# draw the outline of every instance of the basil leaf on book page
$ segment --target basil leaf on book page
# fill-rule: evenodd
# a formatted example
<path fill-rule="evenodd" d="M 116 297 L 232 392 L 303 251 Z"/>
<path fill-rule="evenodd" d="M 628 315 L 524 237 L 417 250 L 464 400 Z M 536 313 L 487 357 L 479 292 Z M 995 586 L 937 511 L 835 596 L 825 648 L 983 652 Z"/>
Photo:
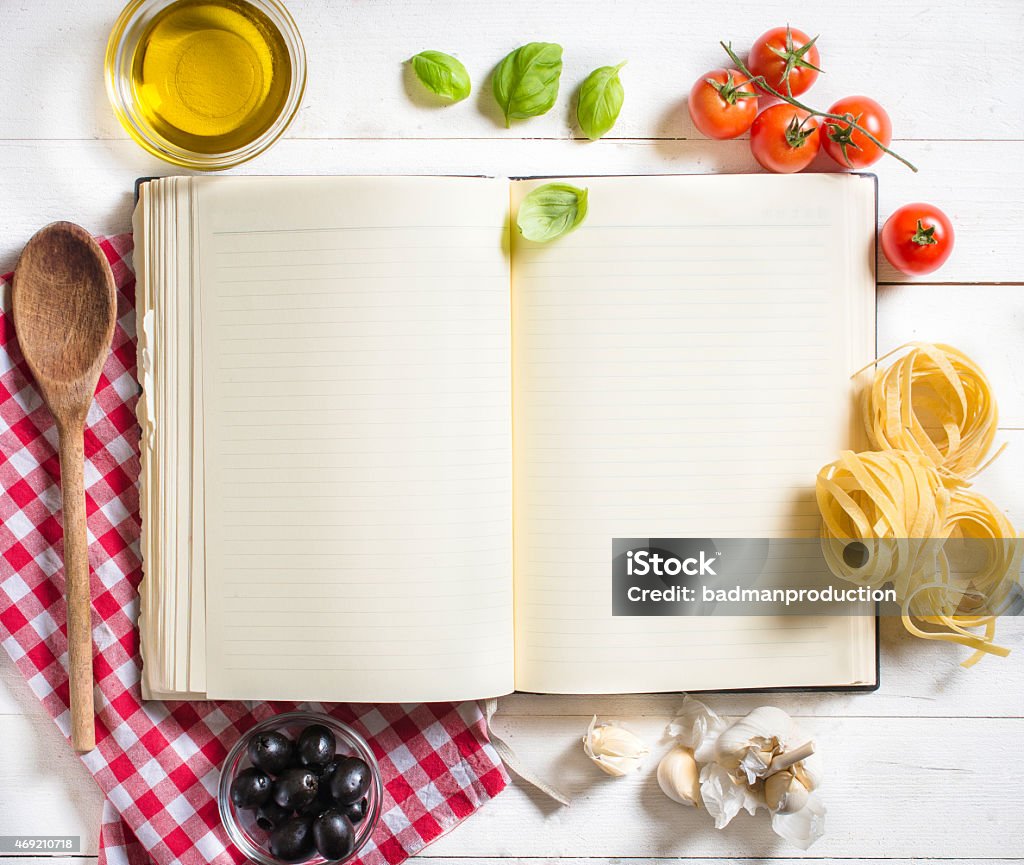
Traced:
<path fill-rule="evenodd" d="M 617 120 L 624 101 L 624 91 L 618 74 L 625 62 L 614 66 L 606 66 L 596 69 L 586 78 L 581 86 L 577 106 L 577 120 L 584 135 L 591 140 L 599 139 L 609 132 Z"/>
<path fill-rule="evenodd" d="M 414 72 L 421 83 L 434 94 L 454 102 L 460 101 L 469 96 L 471 89 L 470 77 L 464 65 L 454 57 L 439 51 L 427 50 L 413 56 L 410 61 Z"/>
<path fill-rule="evenodd" d="M 509 53 L 499 64 L 495 71 L 492 84 L 494 96 L 503 113 L 508 127 L 512 119 L 523 119 L 544 114 L 553 106 L 557 98 L 562 67 L 562 46 L 553 43 L 533 42 L 522 46 Z"/>
<path fill-rule="evenodd" d="M 588 190 L 563 183 L 548 183 L 531 191 L 521 202 L 517 216 L 517 225 L 524 238 L 535 242 L 546 243 L 571 231 L 580 225 L 586 217 L 588 206 Z"/>

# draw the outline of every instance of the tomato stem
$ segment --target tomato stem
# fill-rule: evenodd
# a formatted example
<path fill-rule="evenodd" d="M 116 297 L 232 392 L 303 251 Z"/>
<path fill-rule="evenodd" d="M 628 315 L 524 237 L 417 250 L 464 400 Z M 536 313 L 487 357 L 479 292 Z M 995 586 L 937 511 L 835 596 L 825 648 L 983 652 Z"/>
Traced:
<path fill-rule="evenodd" d="M 916 225 L 916 230 L 914 234 L 911 238 L 911 241 L 919 245 L 932 245 L 938 243 L 938 239 L 934 237 L 936 226 L 933 225 L 926 228 L 923 224 L 922 219 L 918 219 Z"/>
<path fill-rule="evenodd" d="M 742 85 L 733 82 L 732 71 L 726 72 L 726 82 L 720 82 L 710 77 L 705 79 L 706 83 L 713 87 L 727 105 L 735 105 L 738 100 L 743 99 L 756 98 L 756 93 L 749 91 L 745 91 L 741 89 Z"/>
<path fill-rule="evenodd" d="M 720 44 L 738 70 L 750 78 L 749 83 L 758 85 L 768 93 L 798 108 L 806 111 L 813 115 L 848 125 L 862 134 L 882 150 L 905 165 L 913 171 L 918 173 L 918 168 L 908 160 L 886 146 L 864 127 L 852 119 L 850 115 L 840 115 L 818 110 L 801 102 L 791 95 L 782 93 L 767 82 L 763 76 L 753 76 L 750 70 L 732 48 L 731 44 L 721 40 Z"/>
<path fill-rule="evenodd" d="M 798 115 L 794 115 L 791 119 L 785 131 L 785 137 L 788 144 L 791 148 L 796 149 L 802 147 L 817 128 L 816 124 L 808 126 L 811 115 L 808 115 L 801 120 Z"/>

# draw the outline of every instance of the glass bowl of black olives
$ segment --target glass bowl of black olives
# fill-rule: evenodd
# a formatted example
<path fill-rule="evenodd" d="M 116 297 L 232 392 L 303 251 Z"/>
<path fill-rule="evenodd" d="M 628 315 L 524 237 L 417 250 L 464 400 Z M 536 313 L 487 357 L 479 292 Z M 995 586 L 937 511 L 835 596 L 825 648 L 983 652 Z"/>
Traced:
<path fill-rule="evenodd" d="M 340 862 L 353 857 L 370 837 L 380 817 L 383 788 L 379 767 L 367 742 L 351 727 L 327 715 L 304 712 L 291 712 L 265 719 L 242 736 L 229 752 L 221 771 L 218 800 L 221 819 L 233 844 L 259 865 Z"/>

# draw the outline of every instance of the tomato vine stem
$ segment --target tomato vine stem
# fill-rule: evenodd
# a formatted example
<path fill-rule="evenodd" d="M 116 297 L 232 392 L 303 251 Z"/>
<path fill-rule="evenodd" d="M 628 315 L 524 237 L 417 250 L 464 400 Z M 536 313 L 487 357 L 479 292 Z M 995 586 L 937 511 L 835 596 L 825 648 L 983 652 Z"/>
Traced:
<path fill-rule="evenodd" d="M 749 83 L 758 85 L 770 94 L 782 100 L 795 107 L 808 112 L 812 115 L 839 122 L 854 128 L 886 153 L 893 157 L 916 173 L 919 169 L 908 160 L 886 146 L 865 128 L 848 115 L 840 115 L 818 110 L 798 100 L 790 94 L 784 94 L 768 83 L 763 76 L 755 76 L 733 49 L 731 44 L 721 40 L 720 44 L 738 70 L 748 77 Z"/>

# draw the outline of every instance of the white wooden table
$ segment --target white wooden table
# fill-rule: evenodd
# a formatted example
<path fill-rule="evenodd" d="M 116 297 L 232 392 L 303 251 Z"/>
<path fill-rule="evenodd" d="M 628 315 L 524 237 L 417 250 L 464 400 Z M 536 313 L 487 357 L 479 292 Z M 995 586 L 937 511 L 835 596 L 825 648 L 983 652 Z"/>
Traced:
<path fill-rule="evenodd" d="M 945 209 L 957 228 L 957 249 L 933 281 L 908 281 L 883 264 L 879 284 L 881 349 L 915 338 L 953 343 L 975 357 L 989 372 L 1002 406 L 1002 437 L 1011 447 L 977 484 L 1004 505 L 1019 527 L 1024 521 L 1024 242 L 1024 93 L 1018 69 L 1024 34 L 1024 4 L 1017 0 L 864 0 L 856 4 L 769 0 L 758 3 L 573 0 L 494 2 L 407 0 L 288 0 L 309 48 L 310 81 L 303 109 L 285 140 L 241 173 L 478 173 L 504 175 L 615 173 L 749 172 L 756 169 L 746 141 L 708 142 L 693 131 L 684 98 L 695 76 L 721 63 L 720 37 L 744 48 L 764 29 L 787 21 L 820 36 L 825 74 L 809 97 L 823 107 L 849 92 L 878 97 L 893 117 L 897 148 L 922 168 L 917 176 L 890 159 L 878 164 L 882 217 L 906 201 L 931 200 Z M 561 857 L 598 862 L 622 859 L 704 862 L 889 859 L 1023 861 L 1021 754 L 1024 750 L 1024 620 L 1004 621 L 998 636 L 1016 649 L 1008 660 L 987 659 L 970 672 L 956 666 L 965 650 L 909 639 L 896 622 L 883 623 L 882 690 L 870 695 L 783 695 L 770 697 L 813 730 L 827 761 L 828 836 L 804 855 L 773 837 L 764 818 L 739 817 L 724 833 L 662 796 L 651 773 L 608 781 L 587 764 L 578 743 L 591 713 L 624 719 L 656 743 L 678 697 L 549 698 L 518 695 L 504 701 L 499 726 L 528 761 L 575 796 L 572 807 L 560 810 L 518 785 L 426 851 L 424 859 L 529 862 Z M 13 267 L 18 251 L 34 230 L 53 219 L 70 218 L 99 233 L 128 231 L 133 180 L 171 171 L 128 140 L 108 108 L 102 82 L 102 52 L 120 0 L 0 0 L 4 53 L 0 68 L 0 272 Z M 0 659 L 0 833 L 81 834 L 86 861 L 96 855 L 101 795 L 10 663 Z M 504 130 L 490 97 L 485 74 L 512 46 L 540 38 L 564 45 L 563 97 L 549 115 Z M 567 95 L 590 68 L 625 59 L 626 105 L 612 138 L 593 144 L 572 139 Z M 472 73 L 476 92 L 467 102 L 444 110 L 423 105 L 408 88 L 401 61 L 426 47 L 457 53 Z M 723 713 L 742 714 L 763 700 L 749 694 L 709 699 Z"/>

